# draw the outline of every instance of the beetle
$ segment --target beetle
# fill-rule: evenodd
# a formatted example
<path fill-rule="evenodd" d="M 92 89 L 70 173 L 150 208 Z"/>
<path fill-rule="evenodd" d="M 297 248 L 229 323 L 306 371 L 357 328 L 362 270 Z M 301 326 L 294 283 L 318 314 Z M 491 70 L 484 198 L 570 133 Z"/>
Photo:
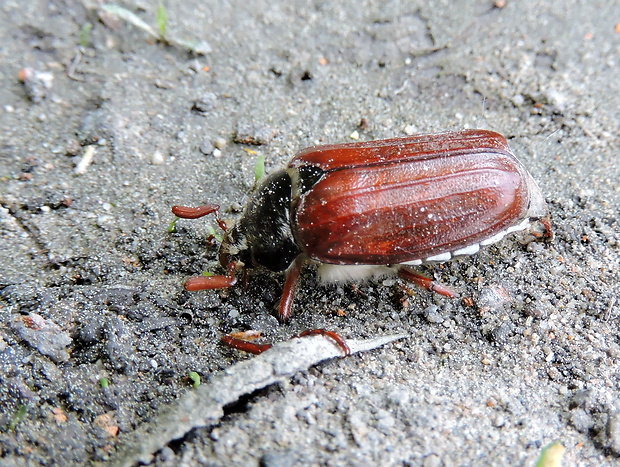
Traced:
<path fill-rule="evenodd" d="M 546 240 L 552 237 L 548 210 L 538 185 L 511 151 L 505 138 L 500 134 L 486 130 L 464 130 L 375 141 L 311 147 L 300 152 L 290 160 L 286 167 L 268 176 L 249 199 L 241 217 L 229 228 L 219 217 L 219 206 L 212 204 L 194 208 L 174 206 L 171 211 L 180 218 L 198 218 L 212 213 L 225 233 L 219 251 L 219 261 L 227 273 L 222 275 L 192 277 L 184 285 L 190 291 L 231 287 L 237 282 L 235 272 L 261 266 L 275 272 L 286 271 L 286 278 L 278 310 L 279 319 L 284 322 L 290 317 L 294 294 L 302 267 L 307 262 L 317 263 L 319 276 L 323 282 L 348 281 L 393 274 L 448 297 L 454 296 L 454 292 L 410 268 L 424 263 L 447 261 L 457 256 L 474 254 L 483 246 L 497 242 L 509 233 L 536 225 L 532 232 Z"/>

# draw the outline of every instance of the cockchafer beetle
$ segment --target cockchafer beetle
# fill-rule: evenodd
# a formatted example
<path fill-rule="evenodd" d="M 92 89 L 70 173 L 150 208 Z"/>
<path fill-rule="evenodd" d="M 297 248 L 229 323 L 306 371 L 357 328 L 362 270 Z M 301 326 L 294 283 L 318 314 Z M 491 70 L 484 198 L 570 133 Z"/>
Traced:
<path fill-rule="evenodd" d="M 191 277 L 184 285 L 190 291 L 231 287 L 236 283 L 235 271 L 260 266 L 273 271 L 286 271 L 285 283 L 278 310 L 280 321 L 289 319 L 296 287 L 302 266 L 307 261 L 318 263 L 318 274 L 324 282 L 354 280 L 393 274 L 446 296 L 455 296 L 451 290 L 410 269 L 425 262 L 444 262 L 456 256 L 474 254 L 483 246 L 497 242 L 509 233 L 524 229 L 537 220 L 533 233 L 546 239 L 552 238 L 548 209 L 537 184 L 511 151 L 505 138 L 497 133 L 485 130 L 465 130 L 367 142 L 312 147 L 299 152 L 285 167 L 267 177 L 250 198 L 242 215 L 230 229 L 219 219 L 217 204 L 194 208 L 175 206 L 171 209 L 176 216 L 191 219 L 214 213 L 225 234 L 219 250 L 219 260 L 227 275 Z"/>

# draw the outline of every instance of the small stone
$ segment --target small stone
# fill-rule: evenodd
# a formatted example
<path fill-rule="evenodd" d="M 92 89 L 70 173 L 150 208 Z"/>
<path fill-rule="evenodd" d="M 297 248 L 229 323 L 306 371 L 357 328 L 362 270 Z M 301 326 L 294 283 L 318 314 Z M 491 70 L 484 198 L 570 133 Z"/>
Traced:
<path fill-rule="evenodd" d="M 109 229 L 109 223 L 114 219 L 113 216 L 107 215 L 102 215 L 97 217 L 96 222 L 97 226 L 105 230 Z"/>
<path fill-rule="evenodd" d="M 163 448 L 162 448 L 159 453 L 159 460 L 163 462 L 173 463 L 173 464 L 177 462 L 174 462 L 176 455 L 174 451 L 174 450 L 167 446 Z"/>
<path fill-rule="evenodd" d="M 402 388 L 398 388 L 390 392 L 387 396 L 388 405 L 404 407 L 409 403 L 410 397 L 410 393 L 406 389 Z"/>
<path fill-rule="evenodd" d="M 217 102 L 217 97 L 214 93 L 208 92 L 203 95 L 195 101 L 193 105 L 192 110 L 196 111 L 200 113 L 206 113 L 212 110 L 216 106 Z"/>
<path fill-rule="evenodd" d="M 19 78 L 23 85 L 27 95 L 32 102 L 37 103 L 41 102 L 47 95 L 49 90 L 52 88 L 54 76 L 51 72 L 42 72 L 29 68 L 25 68 L 19 71 Z"/>
<path fill-rule="evenodd" d="M 76 156 L 81 152 L 82 148 L 81 144 L 80 143 L 77 139 L 70 139 L 67 143 L 65 149 L 65 151 L 66 155 L 71 156 Z"/>
<path fill-rule="evenodd" d="M 18 336 L 25 340 L 28 344 L 37 349 L 40 353 L 49 357 L 56 362 L 63 362 L 69 360 L 69 354 L 66 349 L 72 342 L 72 338 L 55 323 L 51 320 L 47 320 L 37 313 L 32 313 L 26 316 L 18 316 L 11 321 L 11 328 L 15 331 Z"/>
<path fill-rule="evenodd" d="M 494 417 L 493 421 L 493 425 L 498 428 L 500 428 L 505 425 L 506 420 L 504 416 L 502 414 L 498 414 Z"/>
<path fill-rule="evenodd" d="M 510 335 L 514 327 L 513 323 L 509 321 L 504 321 L 503 323 L 495 328 L 491 332 L 491 337 L 493 341 L 499 344 L 504 344 L 507 342 Z"/>
<path fill-rule="evenodd" d="M 277 134 L 277 130 L 267 125 L 260 125 L 247 121 L 240 121 L 237 125 L 234 142 L 238 143 L 256 145 L 264 145 L 270 143 Z"/>
<path fill-rule="evenodd" d="M 422 313 L 427 321 L 435 324 L 439 324 L 444 322 L 444 318 L 439 311 L 439 307 L 435 305 L 431 305 L 425 309 Z"/>
<path fill-rule="evenodd" d="M 591 416 L 584 409 L 578 408 L 573 410 L 570 416 L 570 422 L 576 430 L 582 433 L 587 433 L 594 425 L 594 421 Z"/>
<path fill-rule="evenodd" d="M 163 154 L 159 151 L 155 151 L 152 155 L 151 163 L 154 165 L 160 165 L 164 164 L 164 158 Z"/>
<path fill-rule="evenodd" d="M 406 126 L 405 125 L 404 131 L 406 135 L 410 136 L 416 134 L 417 130 L 416 126 L 411 124 Z"/>
<path fill-rule="evenodd" d="M 503 308 L 510 302 L 511 298 L 509 292 L 503 287 L 497 284 L 493 284 L 483 290 L 476 301 L 476 304 L 481 314 L 499 310 Z"/>
<path fill-rule="evenodd" d="M 231 309 L 229 312 L 228 316 L 233 319 L 238 318 L 240 315 L 239 311 L 235 309 Z"/>
<path fill-rule="evenodd" d="M 281 452 L 267 451 L 261 458 L 259 464 L 260 467 L 291 467 L 297 464 L 296 460 L 290 452 Z"/>
<path fill-rule="evenodd" d="M 132 344 L 133 340 L 132 335 L 121 318 L 117 317 L 111 317 L 104 325 L 103 330 L 104 336 L 103 340 L 105 344 L 104 346 L 105 352 L 111 366 L 115 369 L 120 370 L 124 370 L 132 364 L 136 351 Z"/>
<path fill-rule="evenodd" d="M 423 461 L 423 467 L 438 467 L 442 465 L 443 465 L 441 458 L 436 454 L 431 454 L 427 456 L 426 456 Z"/>
<path fill-rule="evenodd" d="M 228 142 L 225 138 L 219 137 L 217 138 L 216 138 L 214 142 L 214 146 L 218 149 L 223 149 L 227 146 Z"/>
<path fill-rule="evenodd" d="M 584 407 L 589 400 L 591 396 L 590 391 L 586 390 L 580 390 L 576 391 L 569 401 L 569 409 L 573 410 L 579 407 Z"/>
<path fill-rule="evenodd" d="M 616 456 L 620 455 L 620 413 L 614 412 L 609 414 L 608 422 L 607 427 L 607 436 L 609 443 L 610 448 Z"/>
<path fill-rule="evenodd" d="M 200 152 L 205 155 L 210 155 L 214 153 L 215 147 L 213 143 L 208 139 L 204 139 L 201 143 L 199 147 Z"/>

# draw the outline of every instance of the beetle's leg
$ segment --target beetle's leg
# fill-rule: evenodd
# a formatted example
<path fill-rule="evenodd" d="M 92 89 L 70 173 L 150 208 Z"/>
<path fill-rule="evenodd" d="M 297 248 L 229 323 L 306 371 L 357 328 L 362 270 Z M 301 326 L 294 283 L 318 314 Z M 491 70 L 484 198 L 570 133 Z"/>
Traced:
<path fill-rule="evenodd" d="M 343 351 L 345 356 L 351 356 L 351 351 L 345 340 L 340 335 L 333 331 L 329 331 L 324 329 L 315 329 L 313 330 L 307 330 L 299 334 L 298 337 L 301 337 L 313 335 L 321 335 L 329 338 L 333 340 Z"/>
<path fill-rule="evenodd" d="M 247 290 L 248 286 L 248 272 L 247 268 L 243 268 L 242 275 L 242 279 L 243 289 L 246 290 Z"/>
<path fill-rule="evenodd" d="M 267 350 L 272 347 L 272 344 L 258 344 L 237 338 L 233 337 L 229 335 L 226 335 L 221 338 L 221 343 L 231 348 L 247 352 L 254 354 L 259 354 Z"/>
<path fill-rule="evenodd" d="M 408 281 L 412 282 L 418 286 L 445 296 L 452 298 L 456 296 L 456 293 L 451 289 L 417 272 L 401 266 L 398 271 L 399 277 Z"/>
<path fill-rule="evenodd" d="M 258 344 L 234 337 L 231 335 L 226 335 L 221 338 L 222 344 L 235 349 L 255 354 L 259 354 L 267 350 L 273 346 L 270 344 Z M 299 338 L 312 335 L 320 335 L 325 336 L 333 340 L 343 351 L 345 356 L 350 356 L 351 352 L 349 347 L 344 339 L 340 335 L 335 332 L 322 329 L 306 330 L 295 337 L 299 337 Z"/>
<path fill-rule="evenodd" d="M 236 264 L 231 262 L 228 266 L 226 275 L 200 276 L 196 276 L 189 279 L 185 282 L 184 286 L 186 290 L 191 291 L 225 288 L 231 287 L 236 284 L 237 280 L 235 274 Z"/>
<path fill-rule="evenodd" d="M 546 217 L 535 220 L 537 221 L 534 223 L 534 228 L 530 231 L 532 235 L 537 238 L 541 238 L 546 241 L 551 241 L 554 237 L 554 236 L 549 217 Z"/>
<path fill-rule="evenodd" d="M 197 219 L 205 216 L 214 212 L 216 221 L 222 230 L 226 231 L 227 227 L 225 223 L 220 219 L 219 214 L 219 205 L 211 204 L 213 205 L 205 205 L 197 207 L 173 206 L 171 209 L 174 215 L 181 218 L 188 219 Z"/>
<path fill-rule="evenodd" d="M 300 275 L 301 269 L 305 260 L 305 255 L 299 255 L 294 261 L 286 274 L 286 278 L 278 308 L 278 318 L 283 322 L 287 321 L 290 316 L 294 297 L 298 280 Z"/>

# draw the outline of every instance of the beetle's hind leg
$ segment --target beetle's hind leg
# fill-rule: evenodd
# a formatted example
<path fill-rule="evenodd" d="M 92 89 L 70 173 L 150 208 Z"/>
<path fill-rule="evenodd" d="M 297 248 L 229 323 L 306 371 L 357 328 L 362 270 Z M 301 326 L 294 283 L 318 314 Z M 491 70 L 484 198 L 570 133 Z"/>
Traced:
<path fill-rule="evenodd" d="M 221 343 L 231 348 L 254 354 L 260 354 L 272 347 L 272 344 L 259 344 L 237 337 L 234 335 L 226 335 L 221 338 Z M 345 357 L 351 355 L 351 350 L 344 338 L 335 332 L 322 329 L 315 329 L 305 331 L 294 337 L 300 338 L 305 336 L 320 335 L 324 336 L 332 340 L 343 352 Z"/>
<path fill-rule="evenodd" d="M 451 298 L 455 297 L 456 293 L 452 289 L 433 280 L 420 273 L 405 267 L 400 267 L 398 270 L 398 275 L 403 279 L 412 282 L 416 285 L 430 291 L 435 292 L 441 295 Z"/>
<path fill-rule="evenodd" d="M 299 334 L 298 337 L 302 337 L 314 335 L 321 335 L 329 338 L 335 342 L 343 351 L 345 356 L 350 356 L 351 352 L 350 348 L 346 342 L 344 338 L 337 333 L 333 331 L 329 331 L 324 329 L 315 329 L 311 330 L 307 330 Z"/>

